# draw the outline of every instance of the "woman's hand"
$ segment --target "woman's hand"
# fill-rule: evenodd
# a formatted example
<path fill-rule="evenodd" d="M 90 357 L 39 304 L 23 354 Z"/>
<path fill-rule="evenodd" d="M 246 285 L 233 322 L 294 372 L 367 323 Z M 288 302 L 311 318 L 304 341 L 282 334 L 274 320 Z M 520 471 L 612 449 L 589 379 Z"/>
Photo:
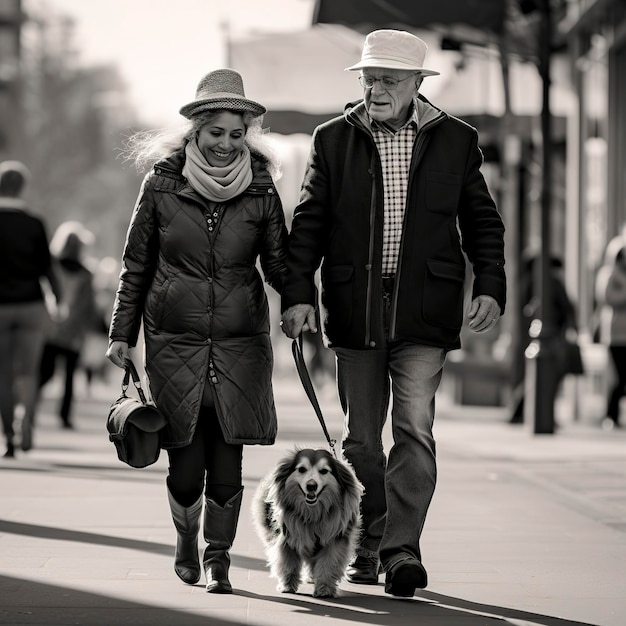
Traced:
<path fill-rule="evenodd" d="M 123 369 L 125 368 L 127 359 L 129 358 L 129 347 L 127 342 L 121 341 L 111 341 L 106 353 L 106 357 L 115 365 Z"/>

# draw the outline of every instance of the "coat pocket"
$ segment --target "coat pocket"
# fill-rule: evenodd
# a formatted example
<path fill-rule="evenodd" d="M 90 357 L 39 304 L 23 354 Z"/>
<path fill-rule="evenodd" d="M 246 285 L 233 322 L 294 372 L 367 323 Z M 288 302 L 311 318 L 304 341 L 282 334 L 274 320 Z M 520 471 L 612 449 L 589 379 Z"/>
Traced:
<path fill-rule="evenodd" d="M 451 215 L 456 215 L 461 189 L 462 180 L 461 175 L 443 172 L 431 172 L 426 172 L 426 206 L 429 211 Z"/>
<path fill-rule="evenodd" d="M 166 299 L 170 286 L 170 280 L 166 277 L 161 281 L 154 281 L 148 293 L 146 301 L 145 310 L 146 321 L 156 330 L 162 327 L 163 318 L 165 314 L 165 307 Z"/>
<path fill-rule="evenodd" d="M 436 260 L 427 260 L 423 306 L 423 314 L 426 321 L 435 326 L 460 330 L 463 319 L 465 267 L 454 263 Z"/>

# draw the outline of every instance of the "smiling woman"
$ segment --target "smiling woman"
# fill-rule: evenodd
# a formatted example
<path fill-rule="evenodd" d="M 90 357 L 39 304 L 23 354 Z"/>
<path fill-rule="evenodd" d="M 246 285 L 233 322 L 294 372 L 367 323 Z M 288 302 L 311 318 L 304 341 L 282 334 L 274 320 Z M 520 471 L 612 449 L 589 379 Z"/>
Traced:
<path fill-rule="evenodd" d="M 215 114 L 215 118 L 205 124 L 199 131 L 197 141 L 198 147 L 209 164 L 217 167 L 229 165 L 243 149 L 246 129 L 241 115 L 227 111 Z"/>
<path fill-rule="evenodd" d="M 133 136 L 129 155 L 142 165 L 152 161 L 136 202 L 123 255 L 118 295 L 112 316 L 108 357 L 117 366 L 124 367 L 143 321 L 145 344 L 145 366 L 153 399 L 166 420 L 162 444 L 169 456 L 167 483 L 169 505 L 177 534 L 174 571 L 187 584 L 196 584 L 202 575 L 197 542 L 204 500 L 203 534 L 208 545 L 202 558 L 209 593 L 233 593 L 229 578 L 229 552 L 235 537 L 243 491 L 242 464 L 243 444 L 273 445 L 278 430 L 273 396 L 269 309 L 259 266 L 267 283 L 280 293 L 284 277 L 287 234 L 283 209 L 272 178 L 278 167 L 260 132 L 264 106 L 245 97 L 242 76 L 230 68 L 208 72 L 199 82 L 194 99 L 179 110 L 189 123 L 180 134 L 156 133 Z M 242 403 L 241 389 L 247 389 Z"/>

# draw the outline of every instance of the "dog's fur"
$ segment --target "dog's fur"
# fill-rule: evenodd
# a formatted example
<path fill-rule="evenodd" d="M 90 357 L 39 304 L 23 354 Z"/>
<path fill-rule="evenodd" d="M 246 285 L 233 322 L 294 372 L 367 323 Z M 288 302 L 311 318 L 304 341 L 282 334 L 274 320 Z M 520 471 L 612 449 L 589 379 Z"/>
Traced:
<path fill-rule="evenodd" d="M 253 517 L 257 531 L 264 544 L 271 576 L 278 580 L 277 590 L 294 594 L 298 589 L 304 573 L 314 585 L 313 597 L 336 597 L 338 585 L 354 552 L 361 526 L 360 505 L 363 489 L 349 464 L 336 459 L 324 449 L 296 449 L 281 460 L 275 469 L 262 480 L 254 496 Z"/>

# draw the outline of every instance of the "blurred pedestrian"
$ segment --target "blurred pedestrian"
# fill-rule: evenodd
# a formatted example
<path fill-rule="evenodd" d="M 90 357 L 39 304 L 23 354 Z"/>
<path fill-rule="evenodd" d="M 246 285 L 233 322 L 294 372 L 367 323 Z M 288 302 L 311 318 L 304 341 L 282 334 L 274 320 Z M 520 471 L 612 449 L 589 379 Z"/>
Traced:
<path fill-rule="evenodd" d="M 40 365 L 40 388 L 44 387 L 54 376 L 59 360 L 64 363 L 63 391 L 59 409 L 59 417 L 64 428 L 73 428 L 72 413 L 75 374 L 77 370 L 87 333 L 95 328 L 97 324 L 96 307 L 93 284 L 93 275 L 85 263 L 85 248 L 92 245 L 95 239 L 94 235 L 78 221 L 71 220 L 63 223 L 57 228 L 50 243 L 50 249 L 61 285 L 62 297 L 47 336 Z"/>
<path fill-rule="evenodd" d="M 617 241 L 617 246 L 614 242 L 608 246 L 605 256 L 605 267 L 609 270 L 604 295 L 604 301 L 610 308 L 610 318 L 607 341 L 615 373 L 615 379 L 609 391 L 606 413 L 606 417 L 601 425 L 608 429 L 620 426 L 620 401 L 626 394 L 626 240 L 620 237 Z"/>
<path fill-rule="evenodd" d="M 85 342 L 81 355 L 80 364 L 85 372 L 89 391 L 95 375 L 105 381 L 107 371 L 112 365 L 106 357 L 106 351 L 108 347 L 108 334 L 118 281 L 120 268 L 117 260 L 112 257 L 108 256 L 99 260 L 94 266 L 94 279 L 93 284 L 94 288 L 96 312 L 96 323 L 94 328 L 89 330 L 85 338 Z"/>
<path fill-rule="evenodd" d="M 575 306 L 567 292 L 562 274 L 563 261 L 554 255 L 550 262 L 550 272 L 547 278 L 551 281 L 550 291 L 552 295 L 552 312 L 555 331 L 556 374 L 555 383 L 557 389 L 566 374 L 582 374 L 582 365 L 577 340 L 578 333 Z M 536 320 L 542 320 L 541 301 L 536 275 L 539 256 L 534 252 L 526 252 L 522 261 L 521 276 L 521 299 L 525 333 L 526 347 L 530 341 L 531 324 Z M 518 378 L 513 384 L 512 403 L 509 424 L 524 423 L 525 376 L 523 367 Z"/>
<path fill-rule="evenodd" d="M 505 306 L 503 223 L 480 170 L 483 160 L 476 129 L 436 108 L 418 92 L 425 77 L 439 74 L 423 67 L 427 46 L 421 39 L 405 31 L 383 29 L 367 34 L 360 62 L 346 69 L 359 72 L 364 98 L 346 107 L 344 114 L 316 128 L 298 206 L 295 210 L 289 242 L 288 271 L 282 300 L 284 332 L 291 338 L 317 328 L 315 274 L 321 264 L 323 309 L 321 315 L 327 343 L 336 351 L 338 392 L 345 415 L 343 452 L 364 485 L 363 531 L 356 557 L 348 569 L 347 578 L 352 583 L 376 584 L 381 563 L 386 573 L 385 592 L 395 596 L 413 596 L 416 588 L 427 587 L 427 573 L 421 559 L 420 538 L 436 483 L 435 442 L 432 429 L 435 415 L 435 400 L 448 350 L 460 348 L 460 332 L 464 317 L 465 250 L 474 271 L 473 299 L 467 314 L 471 330 L 484 333 L 495 326 Z M 386 458 L 381 437 L 392 396 L 391 418 L 394 442 Z"/>
<path fill-rule="evenodd" d="M 145 344 L 145 365 L 153 398 L 167 421 L 163 443 L 169 457 L 167 488 L 172 517 L 177 533 L 174 571 L 187 584 L 196 584 L 201 576 L 197 541 L 204 498 L 203 534 L 207 545 L 203 558 L 208 593 L 231 593 L 229 552 L 235 536 L 243 494 L 242 461 L 243 444 L 274 444 L 277 424 L 272 385 L 273 360 L 268 303 L 257 261 L 268 283 L 280 293 L 285 272 L 286 228 L 282 206 L 272 176 L 278 167 L 260 129 L 265 107 L 245 97 L 242 77 L 230 68 L 209 72 L 198 84 L 195 98 L 179 110 L 190 122 L 177 142 L 153 136 L 131 142 L 137 164 L 159 158 L 145 178 L 132 217 L 123 254 L 120 280 L 111 324 L 108 356 L 114 364 L 124 367 L 130 348 L 136 345 L 142 319 Z"/>
<path fill-rule="evenodd" d="M 25 165 L 17 161 L 0 162 L 0 410 L 4 435 L 6 440 L 6 457 L 13 457 L 15 453 L 15 433 L 14 426 L 17 404 L 23 408 L 21 427 L 21 448 L 25 451 L 32 447 L 32 427 L 36 408 L 39 367 L 49 316 L 45 303 L 41 279 L 46 279 L 54 301 L 60 299 L 59 285 L 53 272 L 45 223 L 42 219 L 32 213 L 25 198 L 30 175 Z"/>

